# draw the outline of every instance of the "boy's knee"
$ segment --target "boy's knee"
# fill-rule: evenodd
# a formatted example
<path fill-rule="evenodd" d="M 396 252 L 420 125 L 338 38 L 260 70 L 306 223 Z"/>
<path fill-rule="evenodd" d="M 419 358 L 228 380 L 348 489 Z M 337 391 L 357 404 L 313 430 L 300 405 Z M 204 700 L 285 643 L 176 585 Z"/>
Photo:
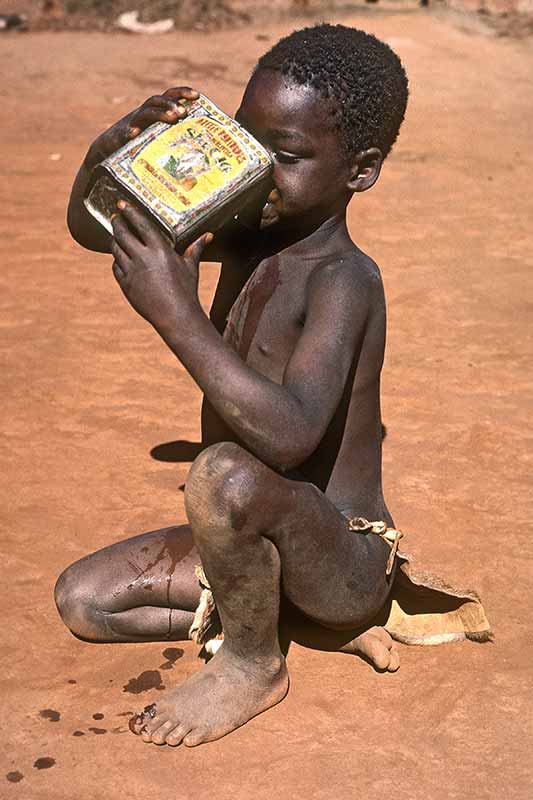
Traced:
<path fill-rule="evenodd" d="M 207 485 L 215 481 L 229 469 L 242 463 L 251 456 L 243 448 L 236 444 L 231 442 L 222 442 L 208 447 L 201 452 L 194 461 L 187 479 L 186 492 L 190 485 L 199 481 L 202 485 Z"/>
<path fill-rule="evenodd" d="M 101 626 L 99 619 L 98 609 L 86 585 L 81 579 L 75 564 L 63 571 L 57 580 L 54 593 L 56 606 L 61 619 L 73 634 L 81 638 L 96 641 L 102 639 Z"/>
<path fill-rule="evenodd" d="M 212 529 L 219 526 L 239 532 L 244 526 L 248 512 L 257 498 L 257 477 L 253 459 L 250 454 L 234 443 L 221 443 L 208 448 L 195 460 L 188 477 L 185 492 L 186 509 L 192 523 L 196 521 L 204 528 Z"/>

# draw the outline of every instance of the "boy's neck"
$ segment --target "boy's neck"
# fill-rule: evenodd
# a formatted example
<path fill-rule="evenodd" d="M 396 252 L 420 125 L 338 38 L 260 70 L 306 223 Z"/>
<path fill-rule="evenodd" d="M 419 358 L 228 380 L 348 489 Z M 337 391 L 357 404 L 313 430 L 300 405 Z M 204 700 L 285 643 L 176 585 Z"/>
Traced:
<path fill-rule="evenodd" d="M 337 251 L 341 247 L 351 241 L 346 224 L 346 213 L 339 213 L 325 220 L 312 230 L 290 229 L 269 232 L 265 230 L 264 246 L 271 254 L 290 251 L 292 255 L 304 250 L 308 254 L 315 252 L 323 256 L 325 250 Z"/>

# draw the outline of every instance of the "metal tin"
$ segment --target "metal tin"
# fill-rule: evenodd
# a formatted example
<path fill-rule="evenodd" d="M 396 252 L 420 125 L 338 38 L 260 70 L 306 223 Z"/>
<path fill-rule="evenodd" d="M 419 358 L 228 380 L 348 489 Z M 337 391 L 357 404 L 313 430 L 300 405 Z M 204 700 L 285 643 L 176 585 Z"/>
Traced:
<path fill-rule="evenodd" d="M 91 176 L 84 200 L 85 207 L 112 234 L 111 217 L 117 211 L 117 202 L 121 197 L 142 205 L 170 236 L 174 245 L 185 245 L 206 230 L 216 230 L 245 205 L 251 188 L 255 187 L 269 175 L 273 163 L 268 151 L 241 126 L 201 94 L 198 99 L 184 103 L 188 106 L 188 117 L 173 125 L 158 121 L 98 165 Z"/>

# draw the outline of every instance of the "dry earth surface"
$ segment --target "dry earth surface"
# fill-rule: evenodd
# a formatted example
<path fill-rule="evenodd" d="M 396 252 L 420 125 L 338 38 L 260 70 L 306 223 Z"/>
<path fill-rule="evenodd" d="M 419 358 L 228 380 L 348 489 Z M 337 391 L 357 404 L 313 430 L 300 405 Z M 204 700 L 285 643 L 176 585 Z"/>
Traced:
<path fill-rule="evenodd" d="M 209 34 L 174 34 L 153 39 L 95 34 L 31 34 L 1 38 L 3 266 L 1 271 L 4 477 L 0 490 L 4 550 L 2 684 L 5 730 L 1 756 L 0 795 L 6 798 L 69 800 L 152 798 L 241 800 L 393 797 L 397 800 L 524 799 L 531 796 L 531 719 L 526 702 L 532 660 L 529 621 L 531 486 L 531 331 L 532 105 L 533 52 L 523 43 L 463 32 L 424 12 L 361 11 L 348 19 L 386 39 L 406 62 L 412 89 L 408 120 L 378 186 L 350 206 L 350 226 L 355 240 L 382 265 L 389 305 L 389 339 L 383 386 L 383 414 L 388 430 L 384 454 L 385 489 L 398 526 L 409 532 L 406 547 L 422 563 L 457 585 L 473 586 L 481 593 L 497 638 L 492 645 L 459 644 L 429 648 L 401 648 L 402 666 L 398 674 L 379 675 L 356 658 L 290 646 L 288 660 L 293 682 L 286 701 L 225 739 L 194 749 L 147 746 L 127 732 L 128 714 L 201 667 L 192 643 L 98 646 L 73 639 L 57 617 L 51 597 L 56 576 L 69 562 L 122 537 L 184 520 L 182 485 L 190 464 L 159 461 L 150 452 L 161 443 L 199 438 L 200 392 L 151 329 L 129 309 L 112 277 L 109 258 L 83 251 L 70 240 L 64 221 L 69 186 L 87 143 L 107 124 L 152 93 L 187 80 L 233 111 L 250 70 L 261 51 L 292 27 L 290 22 Z M 217 280 L 216 265 L 202 268 L 201 295 L 207 307 Z"/>

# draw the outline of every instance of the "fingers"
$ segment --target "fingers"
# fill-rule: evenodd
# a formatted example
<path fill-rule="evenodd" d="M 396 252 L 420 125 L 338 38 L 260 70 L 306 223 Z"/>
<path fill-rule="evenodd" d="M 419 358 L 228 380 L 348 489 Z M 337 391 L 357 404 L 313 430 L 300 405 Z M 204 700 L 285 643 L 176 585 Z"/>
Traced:
<path fill-rule="evenodd" d="M 179 100 L 193 100 L 199 98 L 199 93 L 189 87 L 178 87 L 169 89 L 162 95 L 156 95 L 146 100 L 143 104 L 131 117 L 129 121 L 129 137 L 131 138 L 137 135 L 144 129 L 150 125 L 160 121 L 172 124 L 187 116 L 187 108 Z"/>
<path fill-rule="evenodd" d="M 111 252 L 114 258 L 114 260 L 112 268 L 114 276 L 119 283 L 125 279 L 131 267 L 131 260 L 129 256 L 120 246 L 115 239 L 111 239 Z"/>
<path fill-rule="evenodd" d="M 149 101 L 150 105 L 145 104 L 136 112 L 132 116 L 129 121 L 129 125 L 130 137 L 137 135 L 144 129 L 157 122 L 165 122 L 169 124 L 175 123 L 187 115 L 187 111 L 185 107 L 171 100 L 155 99 Z"/>
<path fill-rule="evenodd" d="M 112 265 L 112 271 L 115 278 L 117 282 L 121 285 L 126 278 L 126 273 L 122 269 L 118 263 L 115 260 Z"/>
<path fill-rule="evenodd" d="M 174 124 L 187 116 L 188 111 L 183 101 L 195 100 L 199 97 L 199 93 L 189 87 L 177 87 L 169 89 L 162 95 L 154 95 L 147 100 L 137 109 L 129 113 L 104 132 L 94 141 L 86 158 L 86 164 L 91 168 L 129 141 L 139 135 L 144 129 L 157 122 L 164 122 L 168 124 Z"/>
<path fill-rule="evenodd" d="M 115 237 L 121 247 L 131 256 L 139 242 L 148 247 L 155 247 L 167 243 L 156 224 L 138 208 L 121 199 L 117 204 L 120 213 L 112 221 Z"/>
<path fill-rule="evenodd" d="M 177 97 L 192 100 L 198 99 L 200 93 L 190 87 L 171 87 L 164 92 L 163 96 Z"/>
<path fill-rule="evenodd" d="M 197 265 L 200 260 L 202 253 L 208 244 L 214 239 L 214 234 L 209 232 L 202 235 L 187 247 L 183 255 L 186 258 L 192 259 Z"/>
<path fill-rule="evenodd" d="M 113 230 L 112 253 L 115 257 L 115 250 L 118 251 L 119 258 L 122 258 L 122 254 L 129 259 L 133 258 L 140 245 L 144 246 L 144 242 L 140 241 L 131 230 L 123 217 L 119 212 L 112 216 L 111 225 Z"/>

